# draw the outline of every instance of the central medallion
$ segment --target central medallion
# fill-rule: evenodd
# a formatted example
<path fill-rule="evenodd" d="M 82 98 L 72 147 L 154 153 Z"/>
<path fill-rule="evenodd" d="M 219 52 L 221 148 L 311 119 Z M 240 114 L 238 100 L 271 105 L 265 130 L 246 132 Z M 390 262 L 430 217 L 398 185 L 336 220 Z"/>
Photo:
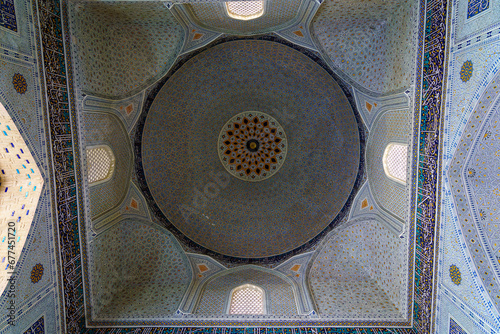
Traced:
<path fill-rule="evenodd" d="M 267 114 L 256 111 L 242 112 L 232 117 L 223 127 L 219 135 L 218 144 L 218 151 L 220 160 L 227 171 L 232 175 L 242 180 L 249 181 L 261 181 L 270 177 L 276 173 L 284 163 L 287 151 L 287 140 L 284 130 L 277 120 Z"/>

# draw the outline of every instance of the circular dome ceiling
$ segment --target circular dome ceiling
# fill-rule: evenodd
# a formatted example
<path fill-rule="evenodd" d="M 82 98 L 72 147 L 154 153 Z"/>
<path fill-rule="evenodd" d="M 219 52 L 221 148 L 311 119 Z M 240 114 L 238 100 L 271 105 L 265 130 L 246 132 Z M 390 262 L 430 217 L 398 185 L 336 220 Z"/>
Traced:
<path fill-rule="evenodd" d="M 168 220 L 189 239 L 210 250 L 223 255 L 244 258 L 262 258 L 283 254 L 303 245 L 328 227 L 347 202 L 355 183 L 360 162 L 360 142 L 357 122 L 348 100 L 335 80 L 320 66 L 303 54 L 289 47 L 274 42 L 258 40 L 240 40 L 219 44 L 193 57 L 174 73 L 158 92 L 148 112 L 142 134 L 142 166 L 148 189 L 156 204 Z M 265 140 L 254 133 L 240 133 L 237 137 L 221 139 L 228 126 L 242 125 L 245 116 L 250 123 L 248 129 L 282 132 Z M 230 171 L 231 167 L 237 168 L 237 163 L 224 162 L 224 153 L 240 155 L 240 166 L 246 157 L 261 158 L 263 162 L 259 176 L 255 171 L 262 161 L 247 161 L 252 171 L 241 175 Z M 278 146 L 282 149 L 271 156 L 283 158 L 270 166 L 265 178 L 260 176 L 266 171 L 264 147 L 269 152 Z M 277 145 L 270 147 L 271 140 Z"/>

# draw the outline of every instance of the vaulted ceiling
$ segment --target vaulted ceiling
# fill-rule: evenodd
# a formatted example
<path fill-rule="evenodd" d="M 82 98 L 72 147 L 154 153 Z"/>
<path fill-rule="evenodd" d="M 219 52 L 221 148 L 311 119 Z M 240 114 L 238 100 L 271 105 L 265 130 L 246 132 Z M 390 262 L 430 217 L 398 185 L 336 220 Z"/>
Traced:
<path fill-rule="evenodd" d="M 18 303 L 18 320 L 28 332 L 126 332 L 130 326 L 136 333 L 233 332 L 277 332 L 304 331 L 384 333 L 443 333 L 464 328 L 471 333 L 478 328 L 494 333 L 498 326 L 498 282 L 497 161 L 496 98 L 497 92 L 496 3 L 486 0 L 449 2 L 354 0 L 263 1 L 263 15 L 247 21 L 230 17 L 223 1 L 33 1 L 15 3 L 6 0 L 1 9 L 0 45 L 2 49 L 0 103 L 10 129 L 20 129 L 14 146 L 38 166 L 29 174 L 40 185 L 18 232 L 26 243 L 22 254 L 17 255 L 19 278 L 16 285 L 24 299 Z M 234 291 L 259 292 L 263 297 L 261 314 L 231 314 Z M 89 172 L 101 168 L 102 180 L 89 180 Z M 10 299 L 4 291 L 0 304 L 6 306 Z M 11 181 L 1 174 L 2 188 Z M 19 333 L 12 325 L 6 325 L 7 332 Z M 389 175 L 392 167 L 400 176 Z"/>

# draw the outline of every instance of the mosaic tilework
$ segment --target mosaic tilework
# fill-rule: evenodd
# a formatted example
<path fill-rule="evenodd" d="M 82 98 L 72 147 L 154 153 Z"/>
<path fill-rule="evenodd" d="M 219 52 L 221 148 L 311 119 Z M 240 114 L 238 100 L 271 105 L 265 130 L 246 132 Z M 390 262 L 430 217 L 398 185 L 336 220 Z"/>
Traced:
<path fill-rule="evenodd" d="M 284 29 L 275 32 L 280 36 L 294 43 L 303 47 L 317 51 L 317 47 L 312 37 L 311 31 L 309 28 L 314 17 L 321 4 L 316 1 L 306 1 L 308 0 L 302 2 L 301 7 L 299 11 L 298 19 L 296 23 Z"/>
<path fill-rule="evenodd" d="M 407 195 L 407 186 L 398 183 L 390 179 L 385 173 L 382 162 L 384 153 L 388 144 L 395 143 L 408 144 L 409 142 L 411 116 L 409 109 L 384 113 L 376 122 L 373 127 L 368 140 L 367 151 L 367 165 L 368 179 L 371 189 L 374 189 L 374 196 L 381 206 L 406 221 L 408 208 Z M 409 151 L 408 158 L 412 155 Z M 407 167 L 409 170 L 409 161 Z"/>
<path fill-rule="evenodd" d="M 456 2 L 456 6 L 454 9 L 454 42 L 457 43 L 465 41 L 469 41 L 474 38 L 475 40 L 475 35 L 490 30 L 499 24 L 498 19 L 500 12 L 500 5 L 498 2 L 489 0 L 461 0 Z M 479 13 L 480 6 L 486 6 L 487 3 L 489 8 L 484 10 Z M 475 16 L 468 18 L 470 13 Z M 479 14 L 472 14 L 477 11 Z M 471 3 L 473 7 L 469 7 Z"/>
<path fill-rule="evenodd" d="M 499 332 L 493 328 L 486 329 L 479 325 L 480 319 L 472 320 L 469 313 L 474 311 L 462 305 L 457 297 L 451 295 L 443 294 L 440 297 L 440 303 L 439 310 L 440 316 L 439 323 L 436 328 L 436 333 L 450 333 L 450 319 L 456 319 L 456 323 L 468 334 L 490 334 Z"/>
<path fill-rule="evenodd" d="M 461 275 L 460 271 L 458 267 L 454 265 L 451 265 L 449 269 L 449 274 L 451 279 L 456 285 L 460 285 L 462 278 L 461 280 Z"/>
<path fill-rule="evenodd" d="M 320 314 L 322 318 L 353 319 L 363 320 L 367 319 L 400 318 L 405 312 L 407 300 L 407 279 L 405 279 L 407 267 L 406 242 L 395 235 L 378 222 L 374 220 L 356 223 L 333 234 L 318 254 L 312 265 L 309 275 L 309 283 Z"/>
<path fill-rule="evenodd" d="M 412 204 L 410 221 L 415 222 L 415 272 L 414 287 L 415 299 L 413 305 L 414 330 L 419 333 L 430 333 L 433 329 L 433 291 L 435 287 L 434 276 L 435 265 L 437 217 L 440 199 L 438 176 L 441 172 L 440 168 L 442 117 L 441 113 L 444 102 L 442 98 L 446 86 L 445 67 L 447 60 L 446 40 L 450 38 L 446 27 L 450 25 L 450 18 L 448 14 L 449 1 L 427 1 L 425 28 L 421 26 L 419 30 L 423 35 L 423 49 L 418 54 L 417 68 L 422 64 L 422 72 L 417 74 L 416 87 L 415 116 L 418 121 L 414 121 L 413 160 L 412 181 L 416 197 L 415 212 Z"/>
<path fill-rule="evenodd" d="M 464 310 L 464 315 L 452 315 L 463 323 L 465 329 L 473 333 L 480 331 L 470 324 L 474 323 L 486 333 L 500 330 L 500 318 L 498 314 L 498 304 L 495 305 L 494 290 L 499 289 L 496 278 L 490 276 L 495 273 L 489 270 L 495 266 L 495 261 L 491 259 L 492 253 L 486 233 L 491 238 L 492 234 L 487 225 L 492 217 L 484 216 L 484 222 L 480 215 L 486 213 L 475 206 L 490 203 L 490 207 L 498 207 L 487 198 L 494 195 L 478 191 L 481 186 L 476 179 L 486 180 L 488 175 L 482 167 L 469 169 L 476 161 L 472 159 L 464 167 L 458 176 L 456 167 L 450 164 L 455 157 L 462 157 L 466 154 L 464 144 L 470 145 L 471 141 L 478 140 L 475 149 L 476 159 L 480 157 L 481 149 L 488 150 L 482 144 L 491 142 L 491 138 L 481 138 L 479 134 L 484 123 L 476 123 L 477 117 L 486 118 L 486 113 L 477 114 L 477 109 L 485 110 L 492 107 L 488 103 L 498 95 L 492 88 L 499 83 L 498 79 L 500 45 L 498 39 L 491 30 L 481 35 L 456 46 L 450 57 L 451 61 L 449 79 L 451 83 L 446 108 L 446 126 L 447 132 L 444 144 L 446 154 L 443 164 L 449 168 L 444 177 L 446 188 L 443 202 L 449 207 L 444 213 L 444 218 L 448 225 L 443 228 L 455 231 L 451 237 L 456 241 L 450 245 L 446 245 L 448 237 L 444 236 L 445 244 L 442 253 L 443 263 L 440 269 L 443 283 L 438 294 L 448 293 L 447 288 L 454 294 L 450 298 L 457 307 Z M 489 11 L 495 11 L 495 6 L 492 2 L 493 7 L 476 18 L 464 22 L 467 26 L 492 22 Z M 451 282 L 448 270 L 454 263 L 460 270 L 462 281 L 458 286 Z M 464 83 L 461 77 L 462 65 L 469 61 L 474 65 L 470 80 Z M 475 184 L 479 187 L 469 187 L 471 193 L 456 199 L 454 193 L 466 191 L 462 181 L 470 185 Z M 463 11 L 464 2 L 459 2 L 455 9 L 460 22 L 460 15 L 465 15 Z M 448 323 L 447 315 L 439 315 L 440 326 Z M 444 297 L 438 305 L 440 312 L 446 307 Z M 456 25 L 458 35 L 465 27 Z M 468 198 L 472 199 L 473 204 L 469 208 Z M 468 127 L 468 122 L 474 122 L 472 129 Z M 476 227 L 474 222 L 487 228 Z M 489 159 L 495 160 L 494 153 Z M 484 131 L 481 136 L 487 135 Z"/>
<path fill-rule="evenodd" d="M 469 60 L 462 65 L 460 72 L 460 78 L 463 82 L 467 82 L 469 80 L 473 73 L 473 63 Z"/>
<path fill-rule="evenodd" d="M 211 327 L 200 328 L 194 327 L 170 328 L 152 328 L 136 329 L 135 333 L 144 333 L 139 330 L 145 330 L 147 334 L 394 334 L 407 333 L 404 329 L 362 328 L 342 328 L 320 327 L 311 328 L 307 327 L 301 327 L 299 322 L 295 322 L 296 327 L 289 328 L 259 327 L 242 327 L 238 328 L 230 327 Z M 102 329 L 95 330 L 95 333 L 100 334 L 109 333 L 109 329 Z M 112 329 L 116 332 L 120 329 Z M 117 332 L 120 333 L 127 333 L 125 332 Z"/>
<path fill-rule="evenodd" d="M 486 10 L 489 8 L 489 0 L 468 0 L 467 13 L 467 18 L 469 19 Z"/>
<path fill-rule="evenodd" d="M 181 54 L 185 54 L 197 49 L 205 46 L 209 44 L 219 37 L 223 33 L 216 32 L 202 27 L 198 24 L 194 22 L 190 11 L 188 6 L 171 6 L 170 10 L 177 20 L 183 27 L 185 32 L 184 42 L 182 47 Z"/>
<path fill-rule="evenodd" d="M 245 269 L 239 269 L 210 280 L 206 285 L 195 312 L 197 316 L 204 318 L 216 317 L 217 318 L 225 316 L 231 290 L 243 284 L 251 284 L 256 285 L 264 289 L 266 293 L 267 305 L 267 316 L 283 316 L 292 317 L 297 314 L 297 309 L 291 284 L 281 277 L 277 275 L 254 268 L 249 268 Z M 227 315 L 229 318 L 235 316 Z"/>
<path fill-rule="evenodd" d="M 251 111 L 241 113 L 236 115 L 227 122 L 221 130 L 218 141 L 218 147 L 219 157 L 226 170 L 232 175 L 242 180 L 251 181 L 259 181 L 267 179 L 276 173 L 285 161 L 287 148 L 286 134 L 279 122 L 265 113 Z"/>
<path fill-rule="evenodd" d="M 30 302 L 26 304 L 20 312 L 20 316 L 18 317 L 18 321 L 15 327 L 11 327 L 12 331 L 4 331 L 1 333 L 10 334 L 18 334 L 30 329 L 34 324 L 40 324 L 39 320 L 43 317 L 43 324 L 44 332 L 41 334 L 58 333 L 62 333 L 59 316 L 60 314 L 60 310 L 57 304 L 58 296 L 55 288 L 48 288 L 38 292 Z M 29 334 L 33 334 L 33 332 L 28 332 Z M 25 307 L 29 305 L 26 309 Z"/>
<path fill-rule="evenodd" d="M 344 205 L 352 190 L 358 173 L 360 141 L 357 130 L 358 126 L 350 105 L 342 90 L 329 74 L 303 54 L 278 43 L 256 40 L 238 40 L 220 44 L 198 54 L 174 73 L 157 94 L 147 115 L 140 141 L 140 161 L 148 188 L 156 204 L 171 223 L 193 241 L 215 252 L 233 257 L 258 258 L 278 255 L 292 250 L 313 238 L 330 224 Z M 278 172 L 265 182 L 252 182 L 251 186 L 241 186 L 242 181 L 228 175 L 221 164 L 215 147 L 218 133 L 226 121 L 236 114 L 249 110 L 257 110 L 270 115 L 281 124 L 286 133 L 288 143 L 287 160 Z M 324 164 L 343 167 L 339 169 L 324 169 Z M 255 203 L 259 210 L 252 210 L 248 201 Z M 307 225 L 308 229 L 292 228 Z M 308 121 L 297 122 L 300 118 Z M 169 128 L 168 134 L 163 130 Z"/>
<path fill-rule="evenodd" d="M 16 92 L 20 94 L 24 94 L 26 92 L 27 88 L 27 83 L 25 78 L 20 74 L 19 73 L 15 73 L 12 80 L 12 83 Z"/>
<path fill-rule="evenodd" d="M 500 44 L 498 38 L 489 44 L 480 43 L 471 49 L 469 48 L 455 52 L 451 55 L 450 77 L 452 81 L 451 88 L 449 93 L 451 97 L 447 103 L 447 116 L 446 137 L 447 145 L 445 146 L 447 155 L 452 155 L 454 148 L 458 145 L 461 135 L 474 108 L 489 82 L 493 79 L 496 69 L 500 63 Z M 473 66 L 473 70 L 468 81 L 464 82 L 460 79 L 461 66 L 470 59 L 474 59 Z"/>
<path fill-rule="evenodd" d="M 35 304 L 39 300 L 40 294 L 44 296 L 47 288 L 50 288 L 54 281 L 54 273 L 55 269 L 53 250 L 52 222 L 50 216 L 50 210 L 49 206 L 50 196 L 46 188 L 42 188 L 40 198 L 34 215 L 29 234 L 25 235 L 26 241 L 25 245 L 22 250 L 19 249 L 20 256 L 17 262 L 15 289 L 16 289 L 16 305 L 19 311 L 26 311 L 27 304 Z M 37 264 L 42 264 L 45 272 L 37 283 L 33 283 L 31 279 L 31 274 L 33 267 Z M 0 308 L 4 309 L 8 306 L 11 299 L 4 294 L 0 300 Z M 17 318 L 18 321 L 14 329 L 18 329 L 22 319 Z"/>
<path fill-rule="evenodd" d="M 43 316 L 33 324 L 30 328 L 23 332 L 25 333 L 22 334 L 45 334 L 45 325 L 44 318 Z"/>
<path fill-rule="evenodd" d="M 28 237 L 43 188 L 44 180 L 30 150 L 24 140 L 18 128 L 4 106 L 0 102 L 0 214 L 0 242 L 1 246 L 0 251 L 0 289 L 2 293 L 7 286 L 10 278 L 14 280 L 18 279 L 19 260 L 24 246 L 29 244 Z"/>
<path fill-rule="evenodd" d="M 467 162 L 465 174 L 466 175 L 465 182 L 467 186 L 469 200 L 473 207 L 476 225 L 478 226 L 481 234 L 481 242 L 489 248 L 489 253 L 493 255 L 493 262 L 500 280 L 500 180 L 499 176 L 500 162 L 500 109 L 498 109 L 483 122 L 483 127 L 476 137 L 476 141 L 471 149 L 472 153 Z M 500 292 L 497 300 L 500 302 Z"/>
<path fill-rule="evenodd" d="M 303 0 L 288 0 L 284 6 L 282 1 L 276 0 L 267 0 L 265 4 L 264 14 L 260 17 L 249 21 L 245 21 L 234 19 L 228 16 L 226 11 L 224 2 L 200 3 L 187 5 L 192 14 L 194 21 L 198 23 L 203 27 L 216 31 L 231 34 L 243 35 L 263 33 L 278 29 L 282 27 L 294 19 L 298 14 L 299 8 Z"/>
<path fill-rule="evenodd" d="M 498 248 L 498 237 L 493 226 L 497 223 L 495 214 L 489 215 L 498 209 L 498 202 L 493 187 L 488 194 L 484 194 L 480 191 L 484 186 L 479 187 L 477 179 L 486 180 L 493 186 L 497 183 L 496 179 L 497 165 L 494 173 L 488 165 L 474 166 L 481 154 L 488 149 L 492 141 L 496 140 L 495 135 L 485 138 L 486 131 L 496 132 L 495 123 L 498 119 L 498 102 L 494 107 L 493 102 L 500 94 L 500 75 L 497 74 L 496 78 L 491 81 L 476 105 L 462 136 L 459 144 L 451 162 L 448 173 L 450 181 L 451 190 L 465 241 L 470 249 L 475 266 L 492 301 L 495 308 L 499 309 L 500 302 L 498 270 L 497 256 Z M 494 164 L 498 164 L 494 149 L 487 160 Z M 466 154 L 477 155 L 475 159 L 465 160 Z M 479 150 L 478 145 L 483 145 L 484 149 Z M 477 130 L 482 127 L 481 131 Z"/>
<path fill-rule="evenodd" d="M 10 111 L 15 111 L 14 120 L 22 125 L 23 134 L 33 156 L 39 161 L 43 161 L 42 156 L 42 147 L 43 137 L 41 129 L 42 127 L 42 121 L 41 117 L 38 113 L 40 100 L 36 91 L 37 87 L 36 70 L 33 65 L 30 65 L 25 62 L 5 56 L 0 56 L 0 81 L 2 84 L 0 91 L 0 97 L 4 99 L 5 107 Z M 24 83 L 20 86 L 14 84 L 14 77 L 16 83 Z M 19 93 L 16 89 L 22 89 Z M 24 78 L 24 81 L 20 78 Z"/>
<path fill-rule="evenodd" d="M 150 2 L 146 7 L 140 2 L 70 2 L 70 23 L 72 34 L 72 40 L 73 58 L 75 63 L 76 83 L 81 90 L 87 94 L 117 98 L 126 97 L 141 90 L 164 74 L 173 63 L 182 46 L 184 31 L 167 8 L 160 2 Z M 114 17 L 110 22 L 109 17 Z"/>
<path fill-rule="evenodd" d="M 82 204 L 81 194 L 76 187 L 77 175 L 81 170 L 77 138 L 76 133 L 72 133 L 72 126 L 76 126 L 76 117 L 74 113 L 74 105 L 70 106 L 73 101 L 73 89 L 71 77 L 71 68 L 67 68 L 67 62 L 59 61 L 66 58 L 63 39 L 62 21 L 60 3 L 40 0 L 35 3 L 37 10 L 37 21 L 41 24 L 37 28 L 41 36 L 38 53 L 40 66 L 44 66 L 46 77 L 42 92 L 47 120 L 47 140 L 52 149 L 49 158 L 53 165 L 49 167 L 54 179 L 52 192 L 56 197 L 54 205 L 56 215 L 53 219 L 57 222 L 60 244 L 59 248 L 62 265 L 59 269 L 61 277 L 64 278 L 64 295 L 60 296 L 65 306 L 66 331 L 71 332 L 77 332 L 83 318 L 83 306 L 82 275 L 79 228 L 78 224 L 79 214 L 83 214 L 83 210 L 78 211 L 77 196 Z"/>
<path fill-rule="evenodd" d="M 81 292 L 74 288 L 81 271 L 79 267 L 79 262 L 63 262 L 68 266 L 63 269 L 63 273 L 68 279 L 65 284 L 66 292 L 65 298 L 66 298 L 70 307 L 66 308 L 67 318 L 67 323 L 69 330 L 75 330 L 77 326 L 81 325 L 83 329 L 84 323 L 79 323 L 80 320 L 83 320 L 83 315 L 78 308 L 73 307 L 73 304 L 77 306 L 82 305 Z M 202 332 L 206 333 L 215 332 L 231 332 L 238 333 L 244 331 L 248 333 L 258 332 L 291 333 L 298 331 L 295 329 L 265 329 L 261 331 L 259 328 L 251 329 L 226 329 L 222 328 L 206 329 L 192 329 L 188 328 L 178 329 L 173 329 L 158 328 L 154 329 L 138 329 L 139 332 L 144 331 L 151 333 L 181 333 Z M 416 314 L 421 318 L 420 314 L 427 310 L 430 310 L 431 296 L 428 292 L 429 281 L 425 280 L 418 283 L 417 296 L 423 297 L 415 301 L 419 308 Z M 388 333 L 392 332 L 402 333 L 407 331 L 403 329 L 374 329 L 328 328 L 329 329 L 319 328 L 318 332 L 331 333 Z M 443 10 L 443 5 L 446 6 L 446 3 L 438 2 L 436 6 L 432 7 L 430 13 L 435 14 L 428 22 L 435 23 L 444 20 L 445 16 Z M 79 235 L 77 229 L 74 234 L 66 234 L 66 238 L 61 238 L 62 246 L 66 245 L 72 247 L 78 247 L 78 238 L 72 239 Z M 57 5 L 48 8 L 43 15 L 55 14 L 56 24 L 60 25 L 58 7 Z M 430 327 L 425 327 L 429 324 L 417 322 L 418 332 L 427 334 L 430 330 Z M 432 34 L 433 38 L 440 40 L 444 39 L 442 34 Z M 428 266 L 419 271 L 418 278 L 422 274 L 428 273 Z M 442 24 L 431 26 L 430 32 L 437 28 L 447 26 Z M 103 333 L 107 331 L 106 329 L 97 329 L 93 331 L 99 333 Z M 72 260 L 66 257 L 67 253 L 63 252 L 63 261 Z M 429 255 L 428 247 L 424 249 L 424 257 Z M 50 32 L 48 36 L 53 36 L 52 33 L 59 35 L 60 31 Z M 63 77 L 65 77 L 66 68 L 62 68 Z M 423 281 L 425 290 L 420 289 Z M 307 328 L 306 332 L 312 332 L 313 330 Z M 54 111 L 61 111 L 57 107 Z M 52 118 L 58 115 L 51 114 Z M 67 225 L 67 219 L 63 223 Z M 432 39 L 426 42 L 431 43 Z M 434 59 L 444 59 L 442 57 Z M 422 239 L 417 239 L 420 243 Z M 427 317 L 427 313 L 422 316 Z M 70 173 L 69 178 L 73 177 Z M 306 325 L 305 322 L 300 324 Z M 428 260 L 427 256 L 424 260 Z M 72 276 L 73 272 L 76 276 Z M 43 5 L 43 2 L 38 3 Z M 63 210 L 61 212 L 68 212 Z M 427 261 L 424 263 L 430 263 Z M 67 299 L 69 296 L 71 299 Z M 425 240 L 430 240 L 426 238 Z M 428 308 L 423 307 L 428 306 Z M 118 332 L 119 330 L 114 331 Z"/>
<path fill-rule="evenodd" d="M 458 325 L 451 317 L 450 320 L 449 334 L 466 334 L 468 333 L 464 331 L 460 325 Z"/>
<path fill-rule="evenodd" d="M 400 5 L 387 20 L 386 27 L 387 41 L 386 39 L 385 66 L 384 91 L 387 92 L 408 88 L 415 83 L 414 72 L 415 74 L 415 66 L 414 59 L 416 58 L 417 44 L 418 12 L 419 6 L 418 1 L 403 2 Z"/>
<path fill-rule="evenodd" d="M 92 219 L 92 222 L 87 222 L 87 226 L 92 226 L 92 229 L 98 233 L 100 233 L 103 229 L 107 229 L 119 222 L 126 219 L 130 220 L 145 221 L 150 221 L 151 217 L 148 206 L 141 192 L 133 182 L 129 182 L 129 188 L 126 195 L 118 206 L 95 219 Z"/>
<path fill-rule="evenodd" d="M 455 304 L 464 311 L 469 318 L 481 323 L 484 328 L 493 327 L 495 322 L 494 317 L 489 308 L 484 289 L 480 289 L 478 285 L 478 278 L 471 256 L 463 239 L 463 235 L 459 226 L 459 223 L 451 203 L 453 202 L 452 197 L 448 189 L 447 189 L 442 202 L 446 203 L 442 208 L 440 234 L 440 267 L 438 272 L 439 280 L 439 287 L 438 298 L 442 298 L 438 303 L 438 307 L 439 313 L 436 320 L 438 326 L 443 326 L 448 324 L 447 314 L 441 314 L 445 311 L 443 306 L 444 300 L 443 295 L 450 297 Z M 456 285 L 453 281 L 450 275 L 450 269 L 455 265 L 460 271 L 460 284 Z"/>
<path fill-rule="evenodd" d="M 122 100 L 110 100 L 88 95 L 83 99 L 83 110 L 87 112 L 95 111 L 112 113 L 120 119 L 126 128 L 128 133 L 130 132 L 138 118 L 141 111 L 144 97 L 144 93 L 142 92 L 131 97 L 128 97 Z"/>
<path fill-rule="evenodd" d="M 174 238 L 164 229 L 132 221 L 124 221 L 98 235 L 92 243 L 89 257 L 92 263 L 92 279 L 93 311 L 94 319 L 112 319 L 116 321 L 132 319 L 152 319 L 165 318 L 171 316 L 177 309 L 191 280 L 191 265 Z"/>
<path fill-rule="evenodd" d="M 36 264 L 32 269 L 30 277 L 32 283 L 38 283 L 41 279 L 43 275 L 44 271 L 44 268 L 42 264 Z"/>
<path fill-rule="evenodd" d="M 352 81 L 371 91 L 386 92 L 407 87 L 413 83 L 413 77 L 407 73 L 414 73 L 414 57 L 416 50 L 417 2 L 408 0 L 396 0 L 380 2 L 376 1 L 349 1 L 327 0 L 321 6 L 311 25 L 323 52 L 332 60 L 334 67 L 339 69 Z"/>
<path fill-rule="evenodd" d="M 17 55 L 18 58 L 29 57 L 29 62 L 34 64 L 35 62 L 33 58 L 35 49 L 35 43 L 33 31 L 33 20 L 31 12 L 31 2 L 27 1 L 3 0 L 0 3 L 0 47 L 3 55 Z"/>
<path fill-rule="evenodd" d="M 92 224 L 94 228 L 98 230 L 109 224 L 117 221 L 118 214 L 123 219 L 136 219 L 149 221 L 151 218 L 148 205 L 140 191 L 134 183 L 130 182 L 129 191 L 119 206 L 107 213 L 101 216 L 97 220 L 93 220 Z"/>
<path fill-rule="evenodd" d="M 276 270 L 288 276 L 296 285 L 298 292 L 296 298 L 299 314 L 306 314 L 314 316 L 317 315 L 310 292 L 307 281 L 307 271 L 308 265 L 313 254 L 313 252 L 309 252 L 298 255 L 291 258 L 276 268 Z"/>
<path fill-rule="evenodd" d="M 372 191 L 370 188 L 369 182 L 365 182 L 359 191 L 353 203 L 349 214 L 349 218 L 351 221 L 367 220 L 377 218 L 378 222 L 385 225 L 385 227 L 391 231 L 396 235 L 401 236 L 408 232 L 407 229 L 407 222 L 406 222 L 390 213 L 386 210 L 381 208 L 376 201 Z"/>
<path fill-rule="evenodd" d="M 217 273 L 227 269 L 219 263 L 206 255 L 188 253 L 187 255 L 191 263 L 193 272 L 193 278 L 188 290 L 185 295 L 185 297 L 179 307 L 179 311 L 185 314 L 192 314 L 202 292 L 202 290 L 207 280 Z"/>
<path fill-rule="evenodd" d="M 132 168 L 132 153 L 128 136 L 119 119 L 111 114 L 107 113 L 84 112 L 83 115 L 83 121 L 84 125 L 82 130 L 86 146 L 106 145 L 110 147 L 115 158 L 114 167 L 114 171 L 111 177 L 108 181 L 98 184 L 89 186 L 92 217 L 95 218 L 112 209 L 120 203 L 127 192 Z"/>
<path fill-rule="evenodd" d="M 168 228 L 182 244 L 185 250 L 191 252 L 198 252 L 209 255 L 219 261 L 225 266 L 231 268 L 243 264 L 258 264 L 266 268 L 273 268 L 281 262 L 282 260 L 301 253 L 306 250 L 312 250 L 327 233 L 344 219 L 346 219 L 347 210 L 342 211 L 329 226 L 318 235 L 299 248 L 285 254 L 261 259 L 245 259 L 225 256 L 207 249 L 199 245 L 187 238 L 166 220 L 148 192 L 142 168 L 142 163 L 141 150 L 135 150 L 136 159 L 135 163 L 137 180 L 141 185 L 142 189 L 145 194 L 152 211 L 155 213 L 152 217 L 155 222 Z M 140 117 L 135 130 L 135 147 L 142 147 L 142 133 L 148 110 L 162 87 L 175 73 L 180 68 L 193 57 L 193 55 L 201 53 L 213 46 L 231 41 L 251 39 L 276 42 L 292 48 L 306 55 L 320 66 L 331 76 L 338 82 L 352 107 L 358 124 L 358 130 L 360 133 L 360 139 L 361 151 L 364 152 L 365 148 L 365 128 L 362 124 L 362 121 L 355 107 L 355 101 L 348 87 L 328 66 L 316 52 L 312 52 L 306 49 L 291 43 L 283 39 L 273 35 L 265 35 L 257 37 L 228 37 L 220 38 L 209 46 L 201 48 L 188 55 L 183 55 L 178 58 L 178 61 L 169 72 L 167 76 L 160 81 L 151 91 L 145 101 L 145 112 Z M 297 116 L 292 113 L 280 113 L 287 118 L 287 122 L 293 122 Z M 359 174 L 355 184 L 355 189 L 358 189 L 363 180 L 363 174 Z M 364 173 L 364 154 L 361 155 L 360 170 Z M 349 206 L 354 198 L 354 190 L 347 202 Z"/>
<path fill-rule="evenodd" d="M 4 28 L 8 29 L 14 32 L 17 32 L 17 25 L 15 7 L 14 0 L 2 0 L 0 3 L 0 26 Z"/>
<path fill-rule="evenodd" d="M 369 131 L 371 131 L 374 123 L 378 116 L 389 110 L 404 110 L 409 109 L 411 104 L 410 97 L 412 92 L 408 90 L 404 93 L 400 93 L 392 95 L 381 96 L 377 97 L 372 95 L 366 94 L 356 89 L 353 89 L 357 107 Z"/>

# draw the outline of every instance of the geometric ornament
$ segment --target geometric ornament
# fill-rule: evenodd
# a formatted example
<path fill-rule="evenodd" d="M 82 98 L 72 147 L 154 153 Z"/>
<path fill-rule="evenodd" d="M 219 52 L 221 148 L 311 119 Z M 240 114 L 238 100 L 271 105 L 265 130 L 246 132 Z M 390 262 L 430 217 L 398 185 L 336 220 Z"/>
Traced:
<path fill-rule="evenodd" d="M 240 113 L 234 116 L 224 125 L 219 134 L 218 147 L 219 158 L 225 169 L 232 175 L 244 181 L 261 181 L 270 177 L 276 173 L 284 163 L 287 151 L 287 140 L 284 130 L 278 122 L 270 116 L 261 112 L 253 111 Z"/>
<path fill-rule="evenodd" d="M 449 269 L 449 274 L 451 279 L 454 284 L 459 285 L 460 285 L 462 278 L 461 279 L 461 274 L 459 268 L 455 265 L 451 265 Z"/>
<path fill-rule="evenodd" d="M 23 334 L 45 334 L 44 319 L 43 315 L 40 319 L 39 319 L 28 328 Z"/>
<path fill-rule="evenodd" d="M 467 82 L 471 77 L 473 72 L 473 65 L 471 61 L 469 60 L 467 60 L 462 66 L 460 72 L 460 78 L 463 82 Z"/>
<path fill-rule="evenodd" d="M 19 94 L 23 94 L 26 92 L 27 88 L 27 83 L 25 77 L 18 73 L 15 73 L 12 80 L 13 85 L 15 89 Z"/>
<path fill-rule="evenodd" d="M 362 201 L 361 205 L 361 209 L 363 209 L 367 207 L 368 206 L 368 202 L 366 198 Z"/>
<path fill-rule="evenodd" d="M 467 334 L 460 325 L 455 322 L 453 318 L 450 317 L 449 334 Z"/>
<path fill-rule="evenodd" d="M 489 0 L 468 0 L 467 19 L 469 19 L 486 10 L 489 8 Z"/>
<path fill-rule="evenodd" d="M 15 0 L 2 0 L 0 3 L 0 27 L 5 28 L 14 32 L 18 31 L 15 8 Z"/>
<path fill-rule="evenodd" d="M 32 283 L 36 283 L 40 281 L 42 277 L 44 272 L 44 268 L 42 264 L 36 264 L 32 269 L 30 277 L 31 277 L 31 279 Z"/>

